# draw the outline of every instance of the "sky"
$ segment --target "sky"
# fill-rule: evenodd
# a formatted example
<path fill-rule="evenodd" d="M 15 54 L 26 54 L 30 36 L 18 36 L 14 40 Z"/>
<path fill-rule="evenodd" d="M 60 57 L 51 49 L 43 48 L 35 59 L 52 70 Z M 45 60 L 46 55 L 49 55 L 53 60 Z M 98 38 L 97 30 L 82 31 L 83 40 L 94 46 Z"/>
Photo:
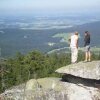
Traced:
<path fill-rule="evenodd" d="M 43 14 L 57 13 L 61 12 L 72 13 L 70 12 L 75 13 L 80 12 L 80 13 L 84 12 L 82 13 L 95 12 L 100 13 L 99 8 L 100 10 L 100 0 L 0 0 L 0 13 L 3 14 L 10 14 L 12 13 L 16 14 L 14 13 L 18 14 L 23 13 L 27 14 L 30 13 L 37 14 L 35 13 L 40 14 L 44 13 Z"/>

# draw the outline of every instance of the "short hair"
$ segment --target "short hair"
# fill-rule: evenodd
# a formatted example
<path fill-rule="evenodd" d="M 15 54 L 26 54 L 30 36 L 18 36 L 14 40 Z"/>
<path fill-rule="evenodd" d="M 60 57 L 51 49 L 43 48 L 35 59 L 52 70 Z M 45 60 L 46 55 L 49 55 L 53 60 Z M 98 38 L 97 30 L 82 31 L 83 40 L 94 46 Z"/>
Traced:
<path fill-rule="evenodd" d="M 75 35 L 78 35 L 78 32 L 75 32 Z"/>
<path fill-rule="evenodd" d="M 90 37 L 90 33 L 87 31 L 85 31 L 85 34 Z"/>
<path fill-rule="evenodd" d="M 85 33 L 90 33 L 87 31 L 85 31 Z"/>

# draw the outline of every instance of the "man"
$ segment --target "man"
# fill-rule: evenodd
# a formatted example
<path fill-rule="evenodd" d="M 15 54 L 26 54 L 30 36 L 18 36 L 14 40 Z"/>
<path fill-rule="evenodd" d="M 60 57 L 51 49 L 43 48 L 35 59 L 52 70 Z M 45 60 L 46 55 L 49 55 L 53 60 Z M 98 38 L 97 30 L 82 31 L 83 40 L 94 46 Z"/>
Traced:
<path fill-rule="evenodd" d="M 78 32 L 75 32 L 74 35 L 71 36 L 70 41 L 71 53 L 71 63 L 77 63 L 78 53 L 78 41 L 79 37 L 78 36 Z"/>
<path fill-rule="evenodd" d="M 85 62 L 89 62 L 88 61 L 90 62 L 91 60 L 91 56 L 90 43 L 90 34 L 87 30 L 85 33 L 84 41 L 85 53 Z"/>

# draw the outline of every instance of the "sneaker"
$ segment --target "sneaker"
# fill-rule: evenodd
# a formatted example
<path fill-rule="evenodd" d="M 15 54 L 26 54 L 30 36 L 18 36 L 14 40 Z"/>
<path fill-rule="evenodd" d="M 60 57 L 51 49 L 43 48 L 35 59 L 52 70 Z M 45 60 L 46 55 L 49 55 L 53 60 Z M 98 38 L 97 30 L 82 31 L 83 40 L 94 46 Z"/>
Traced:
<path fill-rule="evenodd" d="M 84 63 L 89 62 L 86 60 L 84 60 Z"/>
<path fill-rule="evenodd" d="M 88 61 L 89 62 L 91 62 L 90 58 Z"/>
<path fill-rule="evenodd" d="M 72 64 L 74 64 L 78 63 L 77 60 L 76 62 L 72 62 Z"/>

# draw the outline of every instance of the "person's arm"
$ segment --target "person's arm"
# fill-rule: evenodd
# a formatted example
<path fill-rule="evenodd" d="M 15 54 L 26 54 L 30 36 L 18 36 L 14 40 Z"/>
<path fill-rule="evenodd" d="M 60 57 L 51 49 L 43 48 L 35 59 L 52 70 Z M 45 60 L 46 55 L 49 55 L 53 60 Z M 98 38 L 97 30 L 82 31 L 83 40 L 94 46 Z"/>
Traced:
<path fill-rule="evenodd" d="M 71 38 L 70 39 L 69 37 L 68 42 L 71 43 Z"/>
<path fill-rule="evenodd" d="M 78 47 L 78 36 L 76 39 L 76 44 L 75 42 L 77 49 Z"/>
<path fill-rule="evenodd" d="M 84 41 L 84 48 L 86 45 L 87 40 L 85 36 Z"/>
<path fill-rule="evenodd" d="M 71 41 L 71 36 L 68 40 L 68 43 L 70 47 Z"/>

